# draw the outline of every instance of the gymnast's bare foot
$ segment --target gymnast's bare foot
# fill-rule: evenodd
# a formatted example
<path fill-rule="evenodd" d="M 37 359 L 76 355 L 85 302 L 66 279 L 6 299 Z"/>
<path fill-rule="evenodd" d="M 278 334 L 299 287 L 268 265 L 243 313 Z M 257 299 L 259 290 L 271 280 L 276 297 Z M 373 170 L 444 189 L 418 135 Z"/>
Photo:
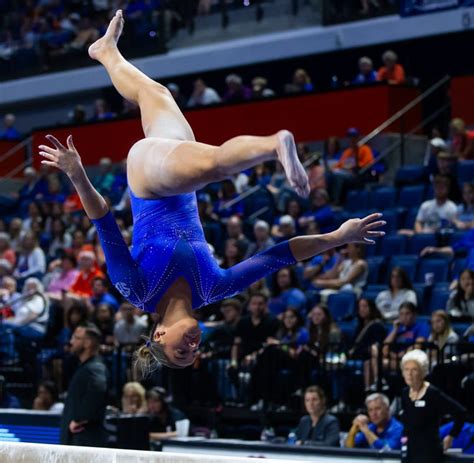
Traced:
<path fill-rule="evenodd" d="M 284 168 L 286 175 L 291 187 L 302 197 L 308 197 L 310 192 L 309 180 L 306 172 L 299 159 L 293 136 L 288 130 L 283 130 L 277 133 L 279 144 L 277 151 L 278 158 Z"/>
<path fill-rule="evenodd" d="M 108 53 L 112 50 L 117 50 L 117 43 L 122 32 L 124 23 L 123 15 L 122 10 L 117 10 L 115 15 L 110 22 L 106 32 L 104 36 L 96 41 L 90 46 L 88 51 L 91 58 L 99 61 Z"/>

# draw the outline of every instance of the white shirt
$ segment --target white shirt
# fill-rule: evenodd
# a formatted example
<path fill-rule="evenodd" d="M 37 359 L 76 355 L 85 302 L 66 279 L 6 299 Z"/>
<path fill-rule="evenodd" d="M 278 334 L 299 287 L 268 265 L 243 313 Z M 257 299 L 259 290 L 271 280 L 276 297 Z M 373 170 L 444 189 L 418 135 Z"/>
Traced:
<path fill-rule="evenodd" d="M 134 323 L 132 324 L 127 323 L 124 319 L 119 320 L 115 325 L 114 330 L 114 336 L 116 340 L 119 344 L 132 344 L 140 342 L 141 336 L 145 334 L 147 329 L 147 323 L 137 316 L 134 316 Z"/>
<path fill-rule="evenodd" d="M 200 105 L 204 105 L 202 106 L 213 104 L 220 103 L 221 99 L 217 92 L 213 88 L 207 87 L 202 94 L 196 97 L 192 96 L 191 97 L 188 102 L 188 106 L 191 107 Z"/>
<path fill-rule="evenodd" d="M 47 300 L 38 295 L 34 295 L 23 303 L 17 310 L 14 317 L 8 320 L 8 323 L 18 326 L 23 326 L 26 324 L 30 327 L 41 333 L 46 333 L 46 326 L 49 316 L 49 309 Z M 29 323 L 28 320 L 33 315 L 37 315 L 37 318 L 33 322 Z"/>
<path fill-rule="evenodd" d="M 411 302 L 417 306 L 417 298 L 416 294 L 413 290 L 407 289 L 402 289 L 398 291 L 395 295 L 388 289 L 379 293 L 376 298 L 375 302 L 377 307 L 382 314 L 385 320 L 390 321 L 394 320 L 398 318 L 400 305 L 405 302 Z"/>
<path fill-rule="evenodd" d="M 433 232 L 439 230 L 442 226 L 442 221 L 445 220 L 451 222 L 457 217 L 457 206 L 453 201 L 449 200 L 440 205 L 435 199 L 423 202 L 417 214 L 416 220 L 422 223 L 424 233 L 425 232 Z"/>
<path fill-rule="evenodd" d="M 17 264 L 17 268 L 21 268 L 25 266 L 25 262 L 27 265 L 27 270 L 19 272 L 19 276 L 23 278 L 27 277 L 36 273 L 45 273 L 46 269 L 46 258 L 44 253 L 42 249 L 37 246 L 32 252 L 27 255 L 20 254 Z"/>

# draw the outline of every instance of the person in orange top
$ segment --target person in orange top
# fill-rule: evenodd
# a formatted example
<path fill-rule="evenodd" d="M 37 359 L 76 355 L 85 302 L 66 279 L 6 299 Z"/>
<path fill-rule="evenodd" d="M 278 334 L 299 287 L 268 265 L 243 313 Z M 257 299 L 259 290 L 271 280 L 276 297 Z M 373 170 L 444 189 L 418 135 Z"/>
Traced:
<path fill-rule="evenodd" d="M 474 131 L 467 130 L 465 124 L 464 120 L 458 118 L 454 118 L 450 123 L 450 128 L 452 137 L 451 140 L 451 148 L 455 156 L 460 160 L 474 160 Z"/>
<path fill-rule="evenodd" d="M 377 74 L 377 80 L 397 85 L 405 83 L 406 78 L 405 73 L 403 66 L 397 63 L 398 59 L 396 53 L 388 49 L 382 56 L 384 64 L 379 70 Z"/>
<path fill-rule="evenodd" d="M 358 142 L 360 138 L 360 134 L 357 128 L 349 128 L 346 135 L 350 138 L 350 146 L 344 150 L 340 159 L 335 166 L 336 170 L 342 170 L 353 173 L 359 169 L 367 166 L 374 161 L 373 153 L 370 147 L 367 145 L 358 146 Z"/>
<path fill-rule="evenodd" d="M 80 252 L 78 259 L 78 265 L 80 272 L 70 289 L 70 292 L 77 296 L 84 297 L 92 297 L 92 282 L 97 277 L 105 278 L 104 274 L 96 267 L 96 258 L 93 252 L 85 250 Z"/>

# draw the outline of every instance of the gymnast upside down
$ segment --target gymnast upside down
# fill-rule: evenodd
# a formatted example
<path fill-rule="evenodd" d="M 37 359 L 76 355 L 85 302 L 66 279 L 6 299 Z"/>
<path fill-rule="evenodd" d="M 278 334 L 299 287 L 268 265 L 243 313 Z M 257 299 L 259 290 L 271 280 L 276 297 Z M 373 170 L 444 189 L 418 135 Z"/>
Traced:
<path fill-rule="evenodd" d="M 86 213 L 96 227 L 105 256 L 110 279 L 123 297 L 140 309 L 159 314 L 147 344 L 140 348 L 138 358 L 149 365 L 161 364 L 179 369 L 192 365 L 202 336 L 192 310 L 240 293 L 252 283 L 281 268 L 312 257 L 329 249 L 352 242 L 373 244 L 374 238 L 383 236 L 384 232 L 374 230 L 386 224 L 380 218 L 382 214 L 373 214 L 363 219 L 353 219 L 346 222 L 337 230 L 329 234 L 295 237 L 226 270 L 220 268 L 213 257 L 206 242 L 198 214 L 195 191 L 212 182 L 222 181 L 234 174 L 269 160 L 279 160 L 282 164 L 291 185 L 300 196 L 309 195 L 309 185 L 306 173 L 298 158 L 293 137 L 287 130 L 268 137 L 241 136 L 231 139 L 219 147 L 196 142 L 192 130 L 167 89 L 149 78 L 123 58 L 116 46 L 123 27 L 123 17 L 120 9 L 111 21 L 105 35 L 90 47 L 89 54 L 104 66 L 118 92 L 126 99 L 139 105 L 145 137 L 132 147 L 127 157 L 127 174 L 134 224 L 132 248 L 128 249 L 103 197 L 94 189 L 87 176 L 70 135 L 67 140 L 67 148 L 51 135 L 46 136 L 53 146 L 40 145 L 40 154 L 45 158 L 41 163 L 61 169 L 71 180 L 80 197 Z"/>

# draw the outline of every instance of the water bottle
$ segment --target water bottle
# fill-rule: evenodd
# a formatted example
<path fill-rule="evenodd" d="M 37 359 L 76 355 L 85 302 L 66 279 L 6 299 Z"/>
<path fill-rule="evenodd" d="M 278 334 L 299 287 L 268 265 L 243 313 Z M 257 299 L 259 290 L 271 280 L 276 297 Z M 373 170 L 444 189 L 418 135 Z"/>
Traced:
<path fill-rule="evenodd" d="M 293 431 L 288 434 L 288 436 L 287 441 L 288 445 L 295 445 L 297 441 L 297 437 L 295 432 Z"/>

